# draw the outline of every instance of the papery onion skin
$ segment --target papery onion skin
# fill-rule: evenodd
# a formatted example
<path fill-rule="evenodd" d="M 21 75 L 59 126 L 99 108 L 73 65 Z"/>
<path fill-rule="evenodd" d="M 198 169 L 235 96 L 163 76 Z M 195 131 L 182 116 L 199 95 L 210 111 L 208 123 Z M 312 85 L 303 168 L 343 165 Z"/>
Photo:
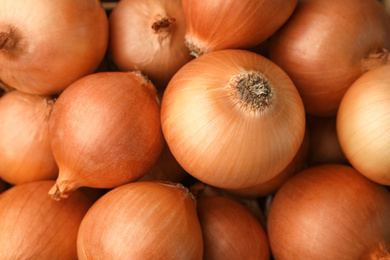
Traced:
<path fill-rule="evenodd" d="M 245 1 L 225 0 L 204 1 L 190 0 L 183 0 L 183 9 L 187 27 L 185 37 L 186 43 L 192 55 L 198 57 L 206 53 L 217 50 L 225 49 L 248 48 L 253 47 L 265 41 L 283 25 L 292 14 L 297 4 L 297 0 L 259 1 L 243 0 Z"/>
<path fill-rule="evenodd" d="M 109 16 L 110 28 L 109 51 L 111 57 L 120 70 L 125 71 L 139 70 L 149 77 L 155 86 L 161 88 L 165 88 L 172 76 L 176 73 L 179 68 L 192 59 L 187 48 L 184 43 L 184 38 L 186 27 L 181 0 L 123 0 L 118 3 Z"/>
<path fill-rule="evenodd" d="M 157 160 L 163 148 L 163 137 L 160 124 L 160 107 L 157 100 L 155 87 L 138 73 L 132 72 L 102 72 L 89 75 L 75 82 L 60 94 L 53 108 L 50 120 L 50 127 L 51 143 L 54 156 L 59 168 L 59 175 L 55 186 L 49 193 L 56 199 L 66 198 L 69 193 L 82 186 L 97 188 L 112 188 L 137 179 L 147 172 Z"/>
<path fill-rule="evenodd" d="M 341 147 L 350 163 L 362 174 L 373 181 L 386 185 L 390 185 L 390 161 L 389 157 L 390 149 L 390 64 L 370 70 L 354 82 L 345 95 L 341 102 L 337 117 L 337 133 Z"/>
<path fill-rule="evenodd" d="M 78 256 L 80 260 L 87 259 L 123 259 L 123 255 L 127 259 L 202 259 L 203 251 L 203 244 L 202 233 L 196 211 L 196 205 L 190 193 L 182 185 L 176 184 L 156 182 L 134 182 L 116 188 L 103 195 L 90 209 L 81 223 L 77 241 Z"/>
<path fill-rule="evenodd" d="M 161 120 L 164 136 L 172 153 L 183 168 L 194 177 L 207 184 L 222 188 L 242 188 L 252 186 L 267 181 L 283 170 L 293 158 L 297 152 L 303 140 L 305 131 L 305 115 L 303 105 L 297 90 L 287 75 L 279 68 L 266 58 L 251 52 L 240 50 L 223 50 L 208 53 L 184 65 L 172 79 L 165 90 L 161 106 Z M 255 98 L 241 99 L 235 90 L 233 81 L 239 77 L 249 75 L 250 71 L 264 75 L 269 81 L 272 86 L 272 93 L 264 98 L 272 97 L 272 103 L 268 106 L 267 101 L 260 101 Z M 260 107 L 255 109 L 257 102 Z"/>
<path fill-rule="evenodd" d="M 12 89 L 17 89 L 27 93 L 47 95 L 52 94 L 58 94 L 70 84 L 83 76 L 93 72 L 98 66 L 106 52 L 108 44 L 108 19 L 106 13 L 99 0 L 67 0 L 59 1 L 43 0 L 37 1 L 3 0 L 0 15 L 0 34 L 8 35 L 8 42 L 0 50 L 0 80 Z"/>
<path fill-rule="evenodd" d="M 336 0 L 332 1 L 324 0 L 303 0 L 298 2 L 297 8 L 286 24 L 275 34 L 271 38 L 269 54 L 271 59 L 290 75 L 299 91 L 305 105 L 305 109 L 308 114 L 319 116 L 335 116 L 342 97 L 350 85 L 367 70 L 379 64 L 389 62 L 388 55 L 390 48 L 390 17 L 386 14 L 382 5 L 376 0 Z"/>
<path fill-rule="evenodd" d="M 390 256 L 389 251 L 390 237 L 390 193 L 386 188 L 367 179 L 352 167 L 344 165 L 327 164 L 309 168 L 293 176 L 278 190 L 271 204 L 267 220 L 267 230 L 272 254 L 276 260 L 291 259 L 312 259 L 331 260 L 338 259 L 342 260 L 359 259 L 386 259 Z"/>
<path fill-rule="evenodd" d="M 49 122 L 51 111 L 55 101 L 54 97 L 33 95 L 16 90 L 7 92 L 0 98 L 0 178 L 12 184 L 19 184 L 33 181 L 44 180 L 53 180 L 57 178 L 58 170 L 51 147 L 49 129 Z"/>
<path fill-rule="evenodd" d="M 58 202 L 53 200 L 47 196 L 47 191 L 55 182 L 51 180 L 46 181 L 40 181 L 17 185 L 10 188 L 0 195 L 0 257 L 2 260 L 27 259 L 55 259 L 62 260 L 77 259 L 77 235 L 80 224 L 87 211 L 92 203 L 81 191 L 77 191 L 65 201 Z"/>
<path fill-rule="evenodd" d="M 267 236 L 261 224 L 249 210 L 239 203 L 226 197 L 220 196 L 212 196 L 198 199 L 197 210 L 202 229 L 204 244 L 204 252 L 203 259 L 206 260 L 210 259 L 214 260 L 221 259 L 227 260 L 244 259 L 250 259 L 265 260 L 270 259 L 270 250 Z"/>

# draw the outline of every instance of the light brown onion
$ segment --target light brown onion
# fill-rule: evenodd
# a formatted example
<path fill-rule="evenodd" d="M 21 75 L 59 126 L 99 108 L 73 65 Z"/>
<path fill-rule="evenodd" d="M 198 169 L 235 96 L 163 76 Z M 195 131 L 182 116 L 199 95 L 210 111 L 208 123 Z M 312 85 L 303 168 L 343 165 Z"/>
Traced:
<path fill-rule="evenodd" d="M 165 88 L 172 76 L 176 73 L 179 68 L 192 59 L 184 42 L 184 38 L 186 27 L 181 0 L 123 0 L 118 3 L 109 16 L 110 27 L 109 52 L 114 62 L 120 70 L 126 71 L 139 70 L 149 77 L 156 87 Z"/>
<path fill-rule="evenodd" d="M 154 86 L 137 73 L 133 72 L 102 72 L 86 76 L 70 85 L 58 98 L 53 108 L 50 120 L 50 126 L 51 142 L 54 156 L 59 168 L 59 176 L 50 193 L 55 199 L 65 198 L 73 191 L 82 186 L 97 188 L 112 188 L 137 179 L 147 172 L 155 163 L 160 155 L 164 144 L 161 130 L 159 113 L 160 109 Z"/>
<path fill-rule="evenodd" d="M 80 260 L 87 259 L 169 259 L 202 259 L 203 251 L 203 243 L 201 227 L 197 215 L 195 202 L 188 190 L 179 184 L 155 182 L 133 182 L 113 189 L 104 195 L 93 205 L 84 218 L 80 226 L 77 241 L 78 256 Z"/>
<path fill-rule="evenodd" d="M 233 200 L 223 196 L 213 196 L 209 197 L 204 197 L 199 199 L 197 205 L 197 211 L 202 230 L 204 245 L 204 250 L 203 259 L 206 260 L 210 259 L 215 260 L 222 259 L 226 260 L 247 259 L 265 260 L 270 258 L 270 254 L 268 238 L 261 224 L 249 210 L 239 203 Z"/>
<path fill-rule="evenodd" d="M 389 251 L 390 239 L 390 193 L 386 188 L 367 179 L 353 168 L 345 165 L 328 164 L 309 168 L 293 176 L 279 189 L 271 203 L 267 221 L 267 228 L 272 254 L 276 260 L 293 259 L 349 260 L 354 259 L 388 259 L 390 255 Z"/>
<path fill-rule="evenodd" d="M 0 81 L 4 87 L 15 89 L 34 94 L 55 94 L 59 93 L 74 81 L 83 76 L 92 72 L 97 68 L 107 49 L 108 41 L 108 19 L 106 13 L 99 0 L 65 0 L 59 1 L 43 0 L 35 1 L 13 0 L 2 0 L 0 15 Z"/>
<path fill-rule="evenodd" d="M 243 0 L 239 1 L 233 0 L 215 0 L 211 1 L 183 0 L 183 9 L 186 22 L 186 30 L 185 41 L 192 55 L 198 57 L 206 53 L 217 50 L 235 48 L 246 48 L 253 47 L 265 41 L 283 25 L 291 15 L 297 4 L 297 0 L 276 0 L 278 1 L 266 0 L 261 1 Z"/>
<path fill-rule="evenodd" d="M 271 59 L 290 75 L 302 97 L 307 114 L 321 116 L 335 116 L 342 97 L 350 85 L 367 70 L 380 64 L 389 62 L 388 53 L 390 49 L 390 17 L 386 14 L 382 5 L 376 0 L 300 0 L 294 13 L 284 26 L 275 34 L 271 38 L 269 54 Z"/>
<path fill-rule="evenodd" d="M 50 142 L 49 127 L 50 114 L 55 101 L 55 99 L 49 96 L 41 96 L 29 94 L 16 90 L 5 93 L 0 99 L 0 178 L 12 184 L 19 184 L 33 181 L 55 179 L 58 174 L 58 168 L 53 155 Z"/>
<path fill-rule="evenodd" d="M 358 80 L 354 82 L 342 99 L 337 116 L 337 133 L 341 147 L 349 161 L 361 174 L 374 181 L 386 185 L 390 185 L 390 160 L 389 156 L 390 150 L 390 64 L 371 70 L 362 75 Z"/>
<path fill-rule="evenodd" d="M 92 204 L 90 200 L 80 191 L 76 191 L 65 201 L 58 202 L 53 200 L 47 195 L 47 191 L 55 182 L 51 180 L 26 183 L 14 186 L 0 194 L 0 259 L 4 260 L 27 259 L 51 259 L 64 260 L 77 259 L 77 235 L 80 224 L 87 211 Z"/>
<path fill-rule="evenodd" d="M 180 164 L 190 175 L 207 184 L 222 188 L 242 188 L 252 186 L 267 181 L 282 171 L 290 162 L 296 154 L 303 140 L 305 131 L 305 114 L 302 102 L 294 85 L 288 76 L 277 66 L 266 58 L 252 52 L 241 50 L 222 50 L 208 53 L 184 65 L 172 79 L 165 90 L 161 106 L 161 115 L 162 129 L 167 143 L 172 153 Z"/>

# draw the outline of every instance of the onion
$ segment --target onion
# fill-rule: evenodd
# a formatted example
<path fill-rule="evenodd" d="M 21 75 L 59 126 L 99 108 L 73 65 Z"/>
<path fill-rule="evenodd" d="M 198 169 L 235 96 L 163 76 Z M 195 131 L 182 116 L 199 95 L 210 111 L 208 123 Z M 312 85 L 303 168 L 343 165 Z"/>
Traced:
<path fill-rule="evenodd" d="M 128 71 L 135 70 L 140 70 L 150 78 L 156 87 L 165 87 L 175 72 L 192 58 L 184 42 L 184 38 L 186 27 L 181 0 L 123 0 L 118 3 L 109 16 L 110 28 L 110 43 L 109 52 L 114 62 L 120 70 Z"/>
<path fill-rule="evenodd" d="M 164 137 L 173 155 L 180 164 L 190 175 L 207 184 L 221 188 L 242 188 L 252 186 L 269 180 L 283 170 L 290 162 L 296 154 L 303 140 L 305 131 L 305 114 L 302 102 L 296 89 L 289 77 L 278 67 L 266 58 L 251 52 L 242 50 L 222 50 L 209 53 L 191 61 L 182 67 L 169 83 L 164 93 L 161 106 L 161 120 Z"/>
<path fill-rule="evenodd" d="M 27 259 L 62 259 L 66 260 L 73 259 L 77 259 L 77 235 L 80 224 L 87 211 L 92 204 L 88 198 L 81 192 L 77 191 L 65 201 L 57 202 L 47 196 L 47 191 L 55 182 L 51 180 L 40 181 L 17 185 L 0 194 L 0 257 L 2 260 Z"/>
<path fill-rule="evenodd" d="M 390 159 L 388 155 L 390 151 L 390 64 L 370 70 L 355 81 L 347 92 L 341 102 L 337 117 L 337 132 L 341 147 L 349 161 L 358 171 L 373 181 L 390 186 Z"/>
<path fill-rule="evenodd" d="M 203 197 L 198 200 L 197 209 L 198 215 L 202 230 L 204 243 L 204 253 L 203 260 L 212 259 L 214 260 L 219 259 L 254 259 L 261 260 L 270 259 L 270 253 L 268 239 L 264 229 L 255 217 L 249 210 L 239 203 L 226 197 L 220 196 L 214 196 L 210 197 Z"/>
<path fill-rule="evenodd" d="M 97 188 L 112 188 L 137 179 L 146 173 L 155 163 L 160 155 L 164 144 L 161 130 L 159 114 L 159 105 L 157 101 L 156 90 L 152 84 L 137 73 L 133 72 L 102 72 L 86 76 L 70 85 L 59 97 L 54 106 L 50 120 L 51 143 L 54 156 L 59 168 L 59 175 L 55 184 L 49 193 L 56 199 L 66 198 L 71 192 L 82 186 Z"/>
<path fill-rule="evenodd" d="M 209 52 L 217 50 L 235 48 L 247 48 L 255 46 L 265 41 L 283 25 L 291 15 L 297 4 L 297 0 L 258 1 L 246 0 L 242 1 L 228 0 L 199 1 L 197 0 L 183 0 L 183 7 L 186 24 L 186 30 L 185 41 L 192 55 L 196 57 Z"/>
<path fill-rule="evenodd" d="M 0 15 L 0 80 L 5 86 L 25 92 L 35 94 L 58 94 L 70 84 L 79 78 L 94 71 L 98 66 L 107 50 L 108 38 L 108 19 L 106 13 L 99 0 L 65 0 L 59 1 L 43 0 L 35 1 L 13 0 L 2 0 Z"/>
<path fill-rule="evenodd" d="M 51 96 L 39 96 L 29 94 L 15 90 L 15 91 L 6 92 L 0 99 L 0 178 L 12 184 L 19 184 L 33 181 L 53 179 L 57 178 L 58 172 L 58 168 L 53 155 L 50 143 L 49 128 L 49 119 L 52 108 L 55 101 Z"/>
<path fill-rule="evenodd" d="M 202 259 L 203 251 L 203 244 L 202 233 L 196 211 L 196 204 L 188 190 L 183 185 L 157 182 L 133 182 L 113 189 L 104 195 L 93 205 L 84 218 L 80 226 L 77 241 L 78 256 L 80 260 L 87 259 L 188 259 Z"/>
<path fill-rule="evenodd" d="M 342 97 L 350 85 L 363 73 L 371 68 L 389 61 L 388 51 L 390 47 L 390 18 L 385 12 L 383 6 L 376 0 L 318 0 L 314 1 L 306 0 L 300 0 L 294 13 L 285 25 L 271 39 L 269 54 L 271 59 L 289 74 L 298 89 L 305 105 L 305 109 L 308 114 L 319 116 L 335 116 Z"/>
<path fill-rule="evenodd" d="M 389 251 L 390 239 L 390 193 L 385 187 L 370 181 L 350 166 L 327 164 L 309 168 L 293 176 L 278 190 L 272 202 L 269 210 L 267 227 L 271 251 L 276 260 L 287 259 L 319 259 L 323 260 L 377 259 L 386 259 L 390 257 Z"/>

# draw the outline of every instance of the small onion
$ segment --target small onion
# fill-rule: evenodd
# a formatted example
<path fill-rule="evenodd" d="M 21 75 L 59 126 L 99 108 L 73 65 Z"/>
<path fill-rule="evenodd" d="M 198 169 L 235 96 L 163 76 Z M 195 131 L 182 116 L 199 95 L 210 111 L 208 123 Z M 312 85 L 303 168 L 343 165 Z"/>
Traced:
<path fill-rule="evenodd" d="M 362 75 L 349 89 L 343 98 L 341 102 L 337 117 L 337 132 L 341 147 L 349 161 L 361 174 L 374 181 L 386 185 L 390 185 L 390 160 L 389 156 L 390 150 L 390 64 L 371 70 Z"/>
<path fill-rule="evenodd" d="M 390 231 L 390 193 L 386 188 L 367 179 L 352 167 L 344 165 L 329 164 L 309 168 L 293 176 L 279 189 L 271 203 L 268 215 L 267 230 L 272 254 L 276 260 L 293 259 L 350 260 L 355 259 L 389 259 Z"/>
<path fill-rule="evenodd" d="M 191 194 L 184 186 L 177 184 L 144 181 L 129 183 L 113 189 L 104 195 L 93 205 L 84 218 L 80 226 L 77 241 L 78 256 L 80 260 L 89 259 L 183 259 L 193 260 L 202 259 L 203 251 L 203 243 L 201 227 L 197 215 L 195 202 Z"/>
<path fill-rule="evenodd" d="M 53 200 L 47 195 L 47 191 L 55 182 L 51 180 L 26 183 L 14 186 L 0 194 L 0 259 L 4 260 L 27 259 L 49 259 L 64 260 L 77 259 L 77 234 L 82 220 L 92 203 L 81 191 L 77 191 L 65 201 L 58 202 Z"/>
<path fill-rule="evenodd" d="M 50 114 L 55 101 L 51 96 L 41 96 L 28 94 L 20 91 L 15 90 L 6 93 L 0 100 L 0 178 L 12 184 L 19 184 L 27 182 L 52 179 L 57 178 L 58 172 L 58 168 L 53 155 L 50 142 L 49 127 Z"/>
<path fill-rule="evenodd" d="M 305 132 L 305 113 L 301 99 L 294 85 L 288 76 L 277 66 L 266 58 L 252 52 L 241 50 L 222 50 L 208 53 L 184 65 L 172 79 L 164 92 L 161 107 L 161 115 L 162 129 L 167 143 L 173 155 L 180 164 L 190 175 L 203 182 L 219 188 L 242 188 L 252 186 L 269 180 L 278 174 L 289 164 L 300 148 Z"/>
<path fill-rule="evenodd" d="M 171 78 L 179 68 L 192 59 L 184 42 L 184 38 L 186 27 L 181 0 L 120 0 L 109 16 L 110 28 L 109 52 L 114 62 L 120 70 L 126 71 L 139 70 L 149 77 L 156 87 L 165 87 Z"/>
<path fill-rule="evenodd" d="M 53 108 L 50 120 L 50 129 L 51 143 L 54 156 L 59 168 L 59 175 L 55 184 L 49 193 L 56 199 L 66 198 L 71 192 L 82 186 L 97 188 L 112 188 L 137 179 L 146 173 L 155 164 L 164 146 L 159 117 L 160 108 L 154 86 L 137 73 L 133 72 L 101 72 L 86 76 L 70 85 L 58 98 Z"/>

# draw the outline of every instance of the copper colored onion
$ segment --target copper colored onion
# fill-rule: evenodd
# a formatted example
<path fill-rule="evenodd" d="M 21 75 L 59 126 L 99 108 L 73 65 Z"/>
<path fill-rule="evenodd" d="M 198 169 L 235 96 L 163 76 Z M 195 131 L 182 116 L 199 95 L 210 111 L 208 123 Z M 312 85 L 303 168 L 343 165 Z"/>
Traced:
<path fill-rule="evenodd" d="M 77 259 L 77 235 L 80 224 L 87 211 L 92 204 L 90 200 L 80 191 L 76 191 L 65 201 L 58 202 L 53 200 L 47 195 L 47 191 L 55 182 L 48 180 L 17 185 L 12 187 L 0 194 L 0 259 L 4 260 L 27 259 L 51 259 L 64 260 Z"/>
<path fill-rule="evenodd" d="M 203 258 L 203 244 L 202 233 L 196 211 L 195 201 L 187 189 L 178 184 L 155 182 L 134 182 L 116 188 L 103 195 L 90 209 L 81 223 L 77 241 L 78 256 L 80 260 L 89 259 L 183 259 L 194 260 Z"/>
<path fill-rule="evenodd" d="M 137 179 L 146 173 L 155 164 L 163 148 L 163 138 L 161 130 L 159 113 L 160 109 L 154 86 L 137 73 L 131 72 L 102 72 L 89 75 L 73 83 L 58 98 L 53 108 L 50 120 L 50 126 L 51 142 L 54 156 L 59 168 L 59 176 L 50 193 L 56 199 L 65 198 L 73 191 L 82 186 L 97 188 L 112 188 Z"/>

